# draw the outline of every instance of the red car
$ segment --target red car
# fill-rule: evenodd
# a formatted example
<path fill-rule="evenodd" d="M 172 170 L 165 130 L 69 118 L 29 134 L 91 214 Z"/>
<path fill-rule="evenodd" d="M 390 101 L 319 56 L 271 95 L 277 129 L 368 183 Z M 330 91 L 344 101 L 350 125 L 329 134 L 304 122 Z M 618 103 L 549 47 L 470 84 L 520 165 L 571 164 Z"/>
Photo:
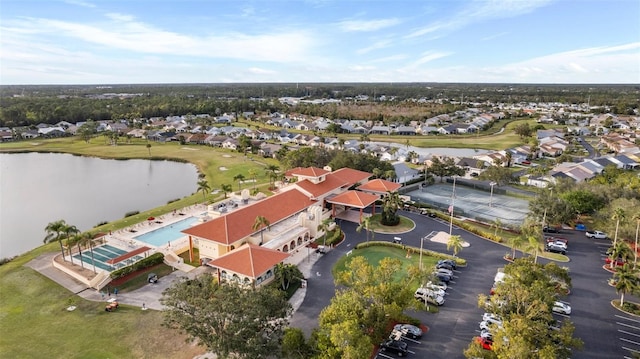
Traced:
<path fill-rule="evenodd" d="M 620 267 L 623 266 L 626 262 L 620 258 L 617 258 L 614 262 L 614 266 Z M 605 260 L 605 264 L 609 266 L 611 265 L 612 259 L 608 257 Z"/>
<path fill-rule="evenodd" d="M 565 244 L 568 244 L 568 239 L 560 237 L 549 236 L 545 236 L 545 239 L 547 243 L 559 241 L 557 242 L 561 242 Z"/>
<path fill-rule="evenodd" d="M 493 341 L 487 338 L 481 337 L 475 337 L 475 341 L 482 346 L 483 349 L 488 350 L 492 350 L 492 347 Z"/>

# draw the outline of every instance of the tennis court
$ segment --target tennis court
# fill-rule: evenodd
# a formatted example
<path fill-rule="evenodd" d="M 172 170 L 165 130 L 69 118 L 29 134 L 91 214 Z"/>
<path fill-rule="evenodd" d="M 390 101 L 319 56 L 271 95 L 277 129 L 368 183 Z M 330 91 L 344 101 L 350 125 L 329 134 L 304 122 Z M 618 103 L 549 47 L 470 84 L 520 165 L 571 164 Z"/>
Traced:
<path fill-rule="evenodd" d="M 426 186 L 404 194 L 410 196 L 412 201 L 424 203 L 444 211 L 448 211 L 453 202 L 455 215 L 476 219 L 485 222 L 493 222 L 497 217 L 503 224 L 510 225 L 521 225 L 529 211 L 529 201 L 505 195 L 503 190 L 495 187 L 493 192 L 466 187 L 457 183 L 455 189 L 455 195 L 453 192 L 453 185 L 449 183 L 437 183 L 430 186 Z"/>

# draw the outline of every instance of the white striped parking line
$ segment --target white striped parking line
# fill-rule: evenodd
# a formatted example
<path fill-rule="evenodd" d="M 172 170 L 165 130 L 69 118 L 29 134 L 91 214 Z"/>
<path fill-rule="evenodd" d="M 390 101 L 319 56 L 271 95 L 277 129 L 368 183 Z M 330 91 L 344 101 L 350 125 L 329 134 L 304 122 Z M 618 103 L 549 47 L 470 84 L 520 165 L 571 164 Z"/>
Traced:
<path fill-rule="evenodd" d="M 627 317 L 616 314 L 615 317 L 622 319 L 629 320 L 627 321 L 632 321 L 638 323 L 640 323 L 640 320 L 639 320 L 632 318 Z"/>
<path fill-rule="evenodd" d="M 630 328 L 631 328 L 635 329 L 640 330 L 640 327 L 634 326 L 629 324 L 618 322 L 616 322 L 616 324 Z"/>
<path fill-rule="evenodd" d="M 628 348 L 623 346 L 622 348 L 629 351 L 636 353 L 640 353 L 640 351 L 634 349 Z"/>
<path fill-rule="evenodd" d="M 618 329 L 618 333 L 619 332 L 630 335 L 638 337 L 640 337 L 640 334 L 636 333 L 629 332 L 621 329 Z"/>
<path fill-rule="evenodd" d="M 633 341 L 625 338 L 618 338 L 622 341 L 626 342 L 640 346 L 640 343 L 638 342 Z"/>

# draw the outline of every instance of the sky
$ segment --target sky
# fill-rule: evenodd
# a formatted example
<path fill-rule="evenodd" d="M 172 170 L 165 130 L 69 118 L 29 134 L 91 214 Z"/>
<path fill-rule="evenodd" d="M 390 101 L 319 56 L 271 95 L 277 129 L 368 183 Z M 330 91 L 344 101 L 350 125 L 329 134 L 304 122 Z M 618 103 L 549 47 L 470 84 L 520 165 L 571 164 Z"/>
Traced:
<path fill-rule="evenodd" d="M 0 84 L 78 84 L 332 82 L 414 82 L 612 84 L 640 84 L 640 1 L 634 0 L 258 0 L 251 1 L 233 0 L 0 0 Z"/>

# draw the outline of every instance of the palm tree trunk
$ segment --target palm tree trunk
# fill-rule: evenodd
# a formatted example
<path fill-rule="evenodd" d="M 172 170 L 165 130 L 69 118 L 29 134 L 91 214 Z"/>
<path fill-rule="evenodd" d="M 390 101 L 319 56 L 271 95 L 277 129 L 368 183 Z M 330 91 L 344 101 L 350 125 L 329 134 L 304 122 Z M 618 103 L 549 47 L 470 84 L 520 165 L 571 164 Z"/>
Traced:
<path fill-rule="evenodd" d="M 66 261 L 66 259 L 65 255 L 64 250 L 61 239 L 58 239 L 58 240 L 60 247 L 63 258 L 63 261 Z"/>
<path fill-rule="evenodd" d="M 81 268 L 84 269 L 84 265 L 82 264 L 84 264 L 83 260 L 82 255 L 80 244 L 78 241 L 78 251 L 81 264 Z"/>
<path fill-rule="evenodd" d="M 90 250 L 92 262 L 94 274 L 96 273 L 95 262 L 94 256 L 93 253 L 93 247 L 91 239 L 89 242 L 90 244 Z"/>
<path fill-rule="evenodd" d="M 624 290 L 622 293 L 621 291 L 621 295 L 620 306 L 622 307 L 624 303 L 624 293 L 625 295 Z"/>

